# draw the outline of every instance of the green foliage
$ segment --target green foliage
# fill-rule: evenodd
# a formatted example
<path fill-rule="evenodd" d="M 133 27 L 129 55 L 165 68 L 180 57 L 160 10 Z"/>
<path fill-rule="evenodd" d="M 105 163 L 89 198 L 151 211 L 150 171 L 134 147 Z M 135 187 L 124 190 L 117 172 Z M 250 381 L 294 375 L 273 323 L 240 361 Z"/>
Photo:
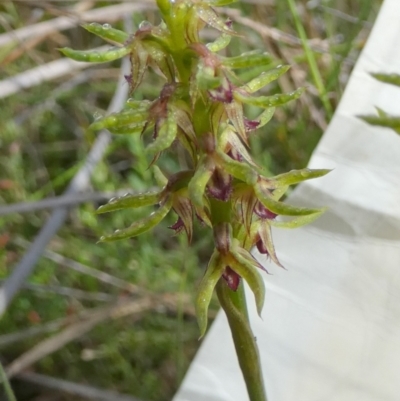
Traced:
<path fill-rule="evenodd" d="M 62 193 L 88 153 L 96 134 L 83 132 L 107 106 L 115 89 L 118 61 L 108 64 L 100 64 L 64 83 L 58 80 L 46 82 L 1 100 L 0 169 L 0 203 L 5 204 L 37 200 Z M 88 334 L 34 365 L 33 369 L 41 373 L 129 393 L 144 400 L 166 401 L 171 399 L 198 346 L 198 329 L 190 316 L 153 310 L 135 322 L 130 317 L 101 324 Z M 307 61 L 301 48 L 297 45 L 261 35 L 257 26 L 272 26 L 282 32 L 297 35 L 285 2 L 276 1 L 274 5 L 239 2 L 234 5 L 252 24 L 245 26 L 235 22 L 233 30 L 243 37 L 223 33 L 218 37 L 205 30 L 205 41 L 216 45 L 206 45 L 212 52 L 221 52 L 222 57 L 234 57 L 255 48 L 262 49 L 280 60 L 267 65 L 266 75 L 280 64 L 298 64 L 277 80 L 261 84 L 259 96 L 293 91 L 295 83 L 310 89 L 298 100 L 276 110 L 245 106 L 244 113 L 251 120 L 262 121 L 248 139 L 252 159 L 266 177 L 305 166 L 323 131 L 316 116 L 324 117 L 319 97 L 313 95 L 312 81 Z M 207 227 L 196 223 L 190 248 L 184 235 L 171 238 L 166 226 L 175 223 L 171 212 L 160 226 L 131 240 L 96 245 L 98 238 L 114 228 L 127 226 L 147 216 L 151 206 L 95 216 L 96 204 L 87 203 L 74 207 L 66 224 L 50 244 L 50 249 L 69 258 L 137 285 L 152 292 L 177 292 L 193 294 L 201 280 L 202 272 L 213 250 Z M 344 2 L 333 0 L 329 7 L 360 18 L 358 23 L 343 19 L 322 6 L 312 10 L 304 8 L 301 20 L 309 37 L 328 47 L 328 53 L 313 50 L 333 108 L 337 105 L 355 59 L 362 48 L 369 29 L 362 19 L 372 22 L 378 11 L 380 1 Z M 163 152 L 158 160 L 161 171 L 153 174 L 144 150 L 153 138 L 145 133 L 144 142 L 139 138 L 143 125 L 112 130 L 115 136 L 104 160 L 95 170 L 91 182 L 94 191 L 115 191 L 124 187 L 131 193 L 147 192 L 151 179 L 160 189 L 166 184 L 167 177 L 177 171 L 178 165 L 169 152 Z M 26 49 L 16 41 L 0 47 L 0 79 L 5 79 L 60 57 L 54 45 L 83 49 L 100 46 L 102 41 L 84 29 L 78 27 L 42 38 L 38 43 L 33 36 Z M 56 319 L 74 315 L 82 309 L 99 306 L 99 302 L 87 301 L 52 293 L 37 293 L 23 289 L 1 322 L 0 333 L 7 334 L 42 325 Z M 5 279 L 24 254 L 24 249 L 16 244 L 18 237 L 32 241 L 48 217 L 49 211 L 38 211 L 23 215 L 11 214 L 0 218 L 0 276 Z M 102 291 L 117 297 L 121 291 L 44 257 L 39 262 L 30 283 L 70 287 L 90 292 Z M 34 23 L 28 3 L 6 1 L 0 3 L 0 11 L 8 24 L 0 27 L 1 33 Z M 143 99 L 155 99 L 158 95 L 156 89 L 163 79 L 153 71 L 147 71 L 147 77 L 126 104 L 126 109 L 136 109 Z M 250 94 L 250 81 L 262 79 L 265 66 L 235 70 L 235 77 L 228 76 L 237 87 L 245 84 Z M 0 349 L 7 363 L 49 335 L 43 334 Z M 121 31 L 121 39 L 101 37 L 115 46 L 125 45 L 122 23 L 114 22 L 104 33 Z M 135 12 L 134 24 L 146 19 L 156 24 L 160 21 L 153 11 Z M 225 134 L 226 141 L 244 156 L 248 150 L 238 137 Z M 252 222 L 252 235 L 262 235 L 269 247 L 268 232 Z M 53 10 L 60 5 L 54 4 L 51 9 L 44 9 L 40 22 L 54 18 Z M 166 75 L 171 62 L 160 55 L 157 59 Z M 279 200 L 287 188 L 282 187 L 273 191 L 272 197 Z M 269 221 L 270 225 L 288 225 L 287 219 Z M 289 222 L 316 217 L 309 215 L 292 218 Z M 31 321 L 32 312 L 38 312 L 41 321 Z M 93 353 L 93 359 L 82 359 L 88 350 Z M 94 5 L 98 7 L 116 4 L 105 1 Z M 132 81 L 138 81 L 141 71 L 137 69 Z M 217 305 L 211 301 L 210 308 L 214 313 Z M 151 103 L 144 101 L 143 108 L 147 110 Z M 182 161 L 186 158 L 184 151 L 179 150 Z M 134 61 L 140 66 L 143 58 Z M 273 260 L 273 250 L 267 250 Z"/>
<path fill-rule="evenodd" d="M 398 134 L 400 134 L 400 117 L 390 115 L 383 110 L 377 107 L 378 116 L 370 115 L 362 115 L 358 117 L 370 125 L 383 127 L 392 129 Z M 400 74 L 395 74 L 373 73 L 372 76 L 376 79 L 382 82 L 392 85 L 396 86 L 400 86 Z"/>

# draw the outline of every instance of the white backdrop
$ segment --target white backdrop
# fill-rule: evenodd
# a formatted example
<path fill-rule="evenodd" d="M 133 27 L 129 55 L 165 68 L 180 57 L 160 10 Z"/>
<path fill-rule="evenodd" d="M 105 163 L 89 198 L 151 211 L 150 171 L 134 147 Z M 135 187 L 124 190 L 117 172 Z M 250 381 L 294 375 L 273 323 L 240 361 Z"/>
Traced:
<path fill-rule="evenodd" d="M 378 106 L 391 113 L 400 115 L 400 90 L 370 78 L 369 72 L 400 72 L 400 0 L 385 0 L 367 44 L 361 55 L 333 119 L 310 161 L 310 168 L 335 168 L 328 176 L 300 185 L 290 197 L 289 203 L 310 206 L 329 206 L 329 211 L 313 225 L 294 230 L 275 229 L 274 238 L 279 258 L 288 271 L 272 266 L 267 266 L 273 276 L 265 276 L 267 295 L 262 321 L 252 309 L 252 324 L 260 349 L 265 380 L 269 401 L 400 401 L 400 137 L 389 130 L 369 126 L 357 119 L 356 115 L 374 112 L 374 106 Z M 220 313 L 203 343 L 174 401 L 247 401 L 248 397 L 235 354 L 229 329 L 224 315 Z M 254 307 L 253 297 L 249 294 L 249 306 Z"/>

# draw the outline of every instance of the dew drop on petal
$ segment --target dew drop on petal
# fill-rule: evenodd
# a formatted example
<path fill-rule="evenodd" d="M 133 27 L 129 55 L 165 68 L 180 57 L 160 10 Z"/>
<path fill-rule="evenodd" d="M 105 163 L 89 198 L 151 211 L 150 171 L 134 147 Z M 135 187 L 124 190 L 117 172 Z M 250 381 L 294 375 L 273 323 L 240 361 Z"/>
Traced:
<path fill-rule="evenodd" d="M 113 203 L 117 201 L 119 199 L 117 197 L 113 197 L 107 202 L 109 203 Z"/>
<path fill-rule="evenodd" d="M 99 241 L 103 241 L 107 238 L 105 236 L 101 236 L 99 240 Z"/>
<path fill-rule="evenodd" d="M 93 113 L 93 116 L 94 120 L 98 120 L 102 118 L 103 116 L 100 112 L 96 111 Z"/>
<path fill-rule="evenodd" d="M 93 22 L 89 24 L 91 25 L 90 26 L 94 27 L 98 27 L 101 25 L 99 23 Z"/>
<path fill-rule="evenodd" d="M 122 231 L 119 229 L 118 229 L 114 231 L 114 234 L 118 234 Z"/>
<path fill-rule="evenodd" d="M 148 21 L 145 20 L 143 21 L 139 24 L 139 30 L 144 30 L 152 28 L 152 24 Z"/>
<path fill-rule="evenodd" d="M 131 196 L 130 195 L 130 193 L 126 193 L 122 196 L 125 197 Z"/>
<path fill-rule="evenodd" d="M 105 30 L 109 30 L 111 27 L 111 25 L 107 23 L 103 24 L 103 29 Z"/>

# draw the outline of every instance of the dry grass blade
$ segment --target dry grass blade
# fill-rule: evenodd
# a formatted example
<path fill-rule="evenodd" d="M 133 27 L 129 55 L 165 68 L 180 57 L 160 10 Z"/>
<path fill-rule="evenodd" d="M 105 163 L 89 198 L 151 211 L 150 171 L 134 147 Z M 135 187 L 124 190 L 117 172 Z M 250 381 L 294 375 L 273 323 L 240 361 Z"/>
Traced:
<path fill-rule="evenodd" d="M 112 318 L 118 318 L 129 315 L 134 315 L 135 318 L 139 318 L 141 313 L 151 309 L 154 305 L 154 300 L 152 296 L 148 296 L 140 299 L 127 301 L 121 301 L 114 305 L 101 308 L 95 311 L 84 321 L 77 322 L 72 324 L 57 334 L 41 342 L 31 349 L 23 354 L 12 362 L 6 369 L 8 377 L 14 376 L 44 357 L 58 350 L 70 342 L 78 338 L 88 332 L 98 324 Z"/>
<path fill-rule="evenodd" d="M 28 283 L 24 283 L 21 288 L 29 290 L 34 292 L 41 293 L 52 293 L 64 296 L 71 297 L 75 299 L 91 301 L 108 302 L 112 301 L 116 297 L 109 294 L 102 292 L 90 292 L 78 289 L 73 288 L 54 285 L 44 285 Z M 4 282 L 0 279 L 0 283 Z"/>
<path fill-rule="evenodd" d="M 77 314 L 58 319 L 38 326 L 34 326 L 24 330 L 7 334 L 0 336 L 0 347 L 4 347 L 23 340 L 31 338 L 38 335 L 49 333 L 53 332 L 59 329 L 68 325 L 87 318 L 94 312 L 90 310 L 85 310 Z"/>
<path fill-rule="evenodd" d="M 46 356 L 62 348 L 63 346 L 85 334 L 97 325 L 109 319 L 116 319 L 124 317 L 128 315 L 135 319 L 139 319 L 143 313 L 151 309 L 158 310 L 167 310 L 176 312 L 178 308 L 178 304 L 183 305 L 183 310 L 186 315 L 195 316 L 194 308 L 191 305 L 189 296 L 182 294 L 165 294 L 161 295 L 146 295 L 141 298 L 132 300 L 132 299 L 120 301 L 113 305 L 93 310 L 90 314 L 86 314 L 86 320 L 73 323 L 59 333 L 49 338 L 44 340 L 16 359 L 6 368 L 7 377 L 12 377 Z"/>
<path fill-rule="evenodd" d="M 93 66 L 93 63 L 79 62 L 66 58 L 62 58 L 37 67 L 36 67 L 7 79 L 0 81 L 0 98 L 5 98 L 19 92 L 41 84 L 41 83 L 53 80 L 82 69 Z M 101 50 L 108 47 L 101 47 L 97 50 Z"/>
<path fill-rule="evenodd" d="M 98 401 L 141 401 L 137 398 L 129 395 L 117 393 L 118 392 L 98 388 L 85 384 L 80 384 L 35 373 L 28 372 L 18 374 L 18 379 L 27 382 L 38 385 L 71 395 Z"/>
<path fill-rule="evenodd" d="M 154 4 L 146 1 L 139 3 L 127 3 L 98 8 L 71 16 L 72 17 L 59 17 L 22 28 L 0 35 L 0 47 L 14 43 L 18 43 L 27 39 L 31 39 L 37 36 L 47 35 L 54 31 L 60 31 L 74 27 L 83 22 L 113 22 L 119 20 L 132 12 L 143 11 L 149 9 L 154 8 Z"/>
<path fill-rule="evenodd" d="M 79 203 L 92 202 L 107 201 L 113 197 L 121 196 L 127 192 L 127 189 L 114 192 L 89 192 L 71 195 L 61 195 L 61 196 L 43 199 L 39 201 L 15 203 L 13 204 L 0 206 L 0 216 L 16 213 L 29 213 L 45 209 L 52 209 L 64 206 L 75 206 L 81 204 Z"/>
<path fill-rule="evenodd" d="M 143 293 L 143 291 L 135 285 L 131 283 L 127 282 L 108 273 L 100 271 L 94 268 L 90 267 L 71 259 L 50 250 L 46 250 L 43 252 L 43 256 L 59 264 L 67 267 L 81 273 L 95 278 L 102 282 L 132 293 Z M 21 238 L 16 238 L 14 241 L 15 244 L 26 249 L 32 245 L 27 241 Z"/>
<path fill-rule="evenodd" d="M 29 276 L 47 244 L 55 234 L 66 219 L 68 212 L 66 206 L 55 210 L 50 218 L 42 229 L 32 245 L 19 264 L 13 270 L 11 275 L 0 289 L 0 316 L 4 313 L 14 296 L 21 286 L 25 279 Z M 111 134 L 107 131 L 103 130 L 99 134 L 86 159 L 85 163 L 74 177 L 65 193 L 66 195 L 82 192 L 87 188 L 90 182 L 90 177 L 96 165 L 101 159 L 111 140 Z M 121 109 L 127 97 L 128 88 L 124 77 L 129 69 L 129 61 L 124 58 L 121 70 L 121 74 L 116 91 L 107 111 L 111 113 Z"/>

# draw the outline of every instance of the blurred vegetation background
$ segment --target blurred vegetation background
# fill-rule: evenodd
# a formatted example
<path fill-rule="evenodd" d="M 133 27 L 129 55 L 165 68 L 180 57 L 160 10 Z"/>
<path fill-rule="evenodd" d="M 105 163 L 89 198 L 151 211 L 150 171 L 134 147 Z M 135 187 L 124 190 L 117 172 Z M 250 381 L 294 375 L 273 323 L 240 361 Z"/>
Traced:
<path fill-rule="evenodd" d="M 11 383 L 19 400 L 122 399 L 122 393 L 143 401 L 164 401 L 171 400 L 200 344 L 192 304 L 192 296 L 210 254 L 212 242 L 208 231 L 199 225 L 190 248 L 184 235 L 174 237 L 165 224 L 135 239 L 115 243 L 95 244 L 101 234 L 129 225 L 142 211 L 124 212 L 96 216 L 93 211 L 107 199 L 108 194 L 143 191 L 155 184 L 139 137 L 115 137 L 91 177 L 88 191 L 92 201 L 78 202 L 70 209 L 67 220 L 50 242 L 29 278 L 0 320 L 0 360 L 5 367 L 13 365 L 14 378 Z M 67 46 L 79 49 L 88 49 L 105 44 L 78 25 L 84 20 L 110 24 L 121 29 L 127 26 L 134 30 L 143 19 L 158 24 L 159 18 L 153 2 L 140 1 L 140 10 L 132 13 L 123 10 L 136 1 L 62 0 L 1 0 L 0 9 L 0 212 L 0 280 L 4 281 L 17 266 L 29 246 L 51 214 L 51 209 L 33 209 L 32 203 L 25 206 L 29 213 L 16 213 L 3 207 L 25 202 L 38 202 L 46 198 L 61 196 L 85 159 L 96 138 L 88 136 L 85 129 L 98 113 L 105 113 L 116 87 L 121 65 L 117 62 L 86 67 L 51 63 L 64 61 L 57 48 Z M 275 64 L 291 64 L 292 70 L 269 88 L 269 93 L 290 91 L 300 86 L 306 86 L 307 90 L 300 100 L 278 110 L 270 123 L 253 136 L 251 146 L 256 158 L 273 173 L 305 167 L 343 93 L 349 76 L 369 33 L 382 1 L 378 0 L 297 0 L 293 9 L 290 0 L 243 0 L 220 12 L 233 20 L 235 29 L 244 36 L 234 39 L 228 49 L 229 56 L 255 49 L 264 49 L 274 56 Z M 154 99 L 159 89 L 160 79 L 150 74 L 133 97 Z M 66 390 L 56 392 L 51 377 L 65 380 Z M 173 162 L 166 153 L 162 160 L 165 170 L 174 171 Z M 204 29 L 204 39 L 211 40 L 217 33 L 211 29 Z M 103 399 L 95 389 L 114 391 L 112 395 L 103 392 Z M 14 77 L 29 84 L 12 85 Z M 322 102 L 321 90 L 326 91 L 328 102 Z M 215 315 L 218 305 L 214 303 L 211 314 Z M 311 47 L 311 52 L 305 52 L 305 44 Z M 250 76 L 255 71 L 242 71 Z M 72 386 L 82 384 L 79 391 Z M 27 35 L 18 36 L 24 29 Z"/>

